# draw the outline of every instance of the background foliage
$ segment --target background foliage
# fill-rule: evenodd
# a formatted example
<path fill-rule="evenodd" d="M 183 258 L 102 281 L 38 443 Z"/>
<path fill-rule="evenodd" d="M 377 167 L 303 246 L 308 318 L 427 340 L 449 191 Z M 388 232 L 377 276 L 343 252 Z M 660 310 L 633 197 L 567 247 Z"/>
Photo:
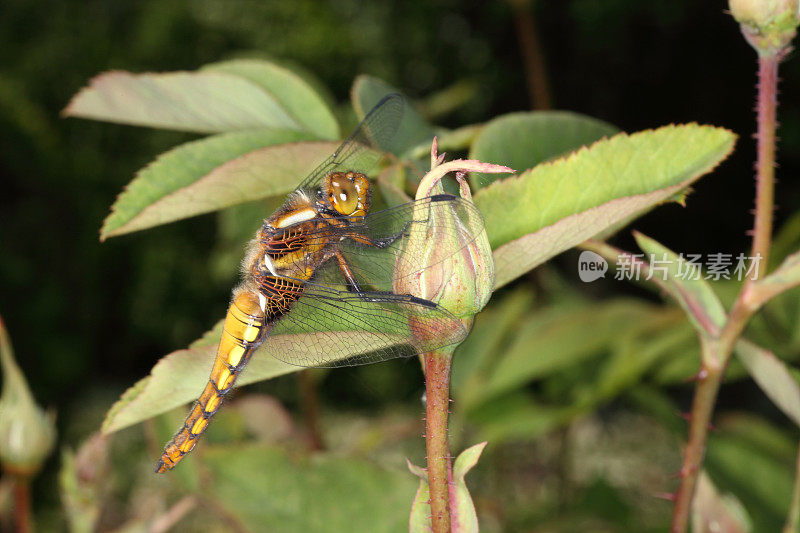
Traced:
<path fill-rule="evenodd" d="M 61 444 L 75 448 L 98 427 L 108 406 L 163 355 L 196 339 L 220 317 L 235 277 L 248 215 L 206 215 L 98 244 L 97 232 L 115 195 L 153 156 L 197 136 L 58 118 L 70 97 L 100 70 L 158 71 L 192 69 L 230 56 L 273 57 L 306 69 L 329 104 L 345 103 L 353 78 L 362 73 L 379 76 L 417 98 L 421 111 L 435 123 L 456 127 L 529 108 L 511 6 L 503 3 L 464 7 L 454 2 L 419 3 L 404 7 L 350 1 L 273 3 L 207 0 L 129 4 L 9 1 L 0 20 L 0 172 L 4 178 L 0 205 L 0 305 L 22 367 L 39 402 L 58 407 Z M 676 412 L 686 409 L 691 389 L 682 381 L 697 369 L 696 340 L 676 308 L 645 289 L 610 280 L 585 285 L 576 279 L 576 254 L 568 253 L 498 293 L 455 360 L 453 450 L 487 438 L 491 444 L 468 478 L 484 529 L 649 531 L 663 529 L 670 507 L 651 495 L 669 490 L 685 425 Z M 527 9 L 536 15 L 555 107 L 593 116 L 628 132 L 688 120 L 728 127 L 742 137 L 731 160 L 697 185 L 685 208 L 666 205 L 634 223 L 637 229 L 674 249 L 702 253 L 744 251 L 751 207 L 752 53 L 719 2 L 574 1 L 536 3 Z M 111 448 L 114 478 L 96 489 L 114 504 L 103 506 L 101 524 L 111 529 L 172 507 L 186 491 L 201 488 L 247 522 L 270 520 L 269 508 L 251 507 L 236 491 L 269 491 L 270 479 L 294 509 L 316 508 L 298 528 L 354 514 L 338 500 L 306 499 L 309 493 L 374 495 L 377 487 L 392 487 L 398 504 L 387 506 L 387 531 L 404 524 L 417 479 L 400 469 L 404 455 L 421 464 L 420 374 L 414 362 L 395 362 L 316 375 L 325 445 L 352 463 L 289 454 L 273 443 L 303 449 L 302 386 L 291 376 L 249 387 L 206 434 L 208 469 L 231 473 L 210 492 L 196 469 L 186 465 L 171 479 L 151 479 L 152 459 L 184 413 L 174 412 L 118 435 Z M 718 488 L 736 493 L 759 530 L 778 528 L 787 509 L 797 432 L 736 363 L 722 392 L 717 431 L 710 445 L 707 468 Z M 788 361 L 798 360 L 797 299 L 790 294 L 772 303 L 751 327 L 747 335 Z M 780 186 L 776 261 L 798 247 L 798 186 L 787 179 Z M 53 458 L 34 489 L 37 523 L 54 526 L 64 521 L 55 478 L 62 462 Z M 792 98 L 783 98 L 781 175 L 792 176 L 798 165 L 800 127 Z M 799 68 L 790 60 L 783 69 L 783 94 L 793 94 Z M 225 522 L 223 513 L 194 513 L 183 524 Z M 226 450 L 244 438 L 257 448 L 232 458 Z M 77 498 L 76 515 L 101 497 Z M 625 232 L 614 241 L 628 250 L 637 246 Z M 335 110 L 345 125 L 355 123 L 344 105 Z M 714 285 L 724 296 L 736 290 L 732 282 Z M 740 464 L 756 465 L 758 479 L 740 470 Z M 264 475 L 241 476 L 253 464 Z"/>

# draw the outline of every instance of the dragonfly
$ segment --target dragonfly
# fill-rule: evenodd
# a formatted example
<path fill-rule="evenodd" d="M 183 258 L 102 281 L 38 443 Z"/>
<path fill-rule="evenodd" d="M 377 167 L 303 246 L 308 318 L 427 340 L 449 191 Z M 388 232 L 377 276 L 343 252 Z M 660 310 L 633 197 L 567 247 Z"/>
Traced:
<path fill-rule="evenodd" d="M 274 213 L 266 218 L 250 243 L 242 263 L 242 282 L 234 289 L 209 379 L 182 425 L 165 448 L 155 469 L 159 474 L 172 469 L 196 444 L 257 348 L 286 363 L 303 367 L 333 367 L 366 364 L 428 352 L 463 340 L 468 330 L 447 310 L 430 300 L 392 290 L 400 276 L 420 276 L 469 244 L 484 230 L 481 215 L 472 203 L 450 194 L 441 194 L 372 212 L 373 190 L 368 174 L 374 171 L 396 135 L 404 113 L 404 100 L 399 94 L 391 94 L 380 100 L 336 151 L 309 174 Z M 436 253 L 414 252 L 408 245 L 411 239 L 424 240 L 444 232 L 460 238 L 434 243 Z M 397 262 L 402 253 L 403 273 L 398 273 Z"/>

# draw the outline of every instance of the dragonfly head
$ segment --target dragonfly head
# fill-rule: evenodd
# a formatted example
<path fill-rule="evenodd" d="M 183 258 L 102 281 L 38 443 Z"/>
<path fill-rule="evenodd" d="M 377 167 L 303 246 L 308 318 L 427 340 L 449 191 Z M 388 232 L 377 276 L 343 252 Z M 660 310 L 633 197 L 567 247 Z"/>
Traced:
<path fill-rule="evenodd" d="M 322 189 L 321 200 L 338 213 L 347 216 L 365 216 L 370 207 L 371 193 L 370 182 L 364 174 L 351 171 L 346 172 L 331 172 L 326 177 Z"/>

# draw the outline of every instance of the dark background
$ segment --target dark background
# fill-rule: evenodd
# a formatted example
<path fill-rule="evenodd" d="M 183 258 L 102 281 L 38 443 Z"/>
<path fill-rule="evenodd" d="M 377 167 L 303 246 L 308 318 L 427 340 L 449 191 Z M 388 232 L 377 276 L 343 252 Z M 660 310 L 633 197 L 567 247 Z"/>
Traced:
<path fill-rule="evenodd" d="M 83 429 L 94 429 L 111 401 L 146 373 L 161 356 L 197 338 L 223 314 L 234 279 L 217 273 L 208 265 L 218 237 L 214 214 L 99 243 L 98 230 L 118 192 L 156 155 L 193 136 L 59 117 L 69 100 L 94 74 L 113 69 L 141 71 L 191 70 L 209 62 L 252 53 L 294 62 L 318 76 L 338 103 L 346 102 L 353 79 L 362 72 L 383 78 L 417 100 L 458 83 L 467 88 L 468 100 L 436 121 L 450 127 L 485 121 L 499 114 L 531 108 L 512 6 L 508 3 L 441 1 L 378 3 L 351 0 L 271 2 L 241 0 L 107 1 L 4 0 L 0 8 L 0 309 L 14 343 L 18 359 L 40 404 L 58 409 L 60 429 L 67 442 L 78 440 L 77 418 L 86 420 Z M 726 2 L 687 0 L 543 0 L 519 8 L 534 16 L 545 64 L 553 107 L 595 116 L 630 132 L 671 123 L 696 122 L 728 127 L 740 136 L 735 152 L 716 172 L 700 181 L 685 207 L 673 205 L 658 209 L 633 226 L 678 251 L 707 253 L 747 251 L 753 198 L 752 175 L 756 55 L 742 39 L 736 23 L 725 12 Z M 796 58 L 791 55 L 783 68 L 777 224 L 800 205 L 797 181 L 800 147 L 797 95 L 800 72 Z M 356 404 L 373 395 L 409 395 L 421 386 L 414 365 L 399 365 L 409 376 L 386 392 L 370 385 L 368 375 L 327 384 L 323 394 Z M 574 277 L 574 261 L 561 258 L 554 262 L 566 275 Z M 625 249 L 635 248 L 627 232 L 615 241 Z M 87 416 L 83 404 L 97 405 L 97 413 Z M 631 290 L 616 282 L 603 290 Z"/>

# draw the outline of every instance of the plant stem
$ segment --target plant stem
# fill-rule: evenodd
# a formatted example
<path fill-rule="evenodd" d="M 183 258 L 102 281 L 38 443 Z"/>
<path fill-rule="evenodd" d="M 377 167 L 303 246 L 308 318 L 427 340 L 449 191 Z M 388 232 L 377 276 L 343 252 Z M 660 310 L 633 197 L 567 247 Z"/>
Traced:
<path fill-rule="evenodd" d="M 449 407 L 449 388 L 451 353 L 444 351 L 433 351 L 425 354 L 426 409 L 426 432 L 427 470 L 430 495 L 431 522 L 434 533 L 450 533 L 449 485 L 450 459 L 447 430 Z"/>
<path fill-rule="evenodd" d="M 759 271 L 766 272 L 769 253 L 772 229 L 774 204 L 774 180 L 775 172 L 777 89 L 778 77 L 778 66 L 782 53 L 765 56 L 759 55 L 757 115 L 757 152 L 756 175 L 757 186 L 754 230 L 752 252 L 753 258 L 761 257 Z"/>
<path fill-rule="evenodd" d="M 713 356 L 703 357 L 704 362 L 701 366 L 692 406 L 688 441 L 683 453 L 683 460 L 680 473 L 681 481 L 679 488 L 675 496 L 672 525 L 671 529 L 672 533 L 682 533 L 686 531 L 691 509 L 692 499 L 696 483 L 704 458 L 708 430 L 716 398 L 725 368 L 714 364 L 716 360 Z M 711 348 L 703 347 L 704 351 Z"/>
<path fill-rule="evenodd" d="M 774 182 L 778 67 L 783 51 L 767 56 L 759 55 L 757 115 L 757 148 L 755 222 L 753 235 L 752 254 L 753 260 L 759 261 L 757 271 L 750 272 L 719 335 L 709 340 L 700 339 L 703 344 L 703 357 L 691 413 L 690 433 L 681 470 L 681 482 L 676 496 L 671 533 L 682 533 L 687 531 L 692 499 L 704 456 L 708 426 L 724 371 L 740 335 L 759 306 L 753 299 L 753 283 L 759 272 L 766 272 L 771 239 L 774 204 Z"/>
<path fill-rule="evenodd" d="M 30 503 L 30 484 L 27 476 L 15 475 L 14 492 L 14 505 L 15 527 L 16 533 L 28 533 L 32 531 Z"/>
<path fill-rule="evenodd" d="M 520 51 L 523 57 L 523 62 L 526 78 L 531 108 L 537 110 L 545 110 L 551 108 L 549 86 L 547 78 L 544 58 L 538 36 L 530 2 L 522 0 L 513 0 L 509 2 L 513 8 L 514 20 Z"/>
<path fill-rule="evenodd" d="M 195 496 L 186 496 L 177 502 L 168 509 L 166 513 L 157 518 L 151 525 L 149 529 L 150 533 L 165 533 L 171 529 L 188 513 L 193 509 L 197 507 L 198 502 Z"/>
<path fill-rule="evenodd" d="M 300 389 L 300 400 L 311 449 L 314 451 L 320 451 L 325 449 L 325 447 L 320 428 L 319 413 L 319 398 L 315 382 L 309 370 L 305 369 L 298 372 L 298 378 Z"/>
<path fill-rule="evenodd" d="M 753 284 L 759 273 L 766 272 L 771 241 L 774 200 L 775 155 L 778 65 L 783 55 L 782 51 L 768 56 L 759 56 L 759 72 L 757 116 L 757 145 L 755 221 L 752 248 L 752 260 L 757 261 L 758 268 L 750 272 L 722 329 L 708 328 L 701 334 L 702 356 L 690 418 L 689 438 L 683 454 L 680 485 L 676 494 L 671 529 L 672 533 L 683 533 L 687 531 L 692 501 L 698 476 L 703 464 L 709 425 L 724 372 L 738 340 L 750 319 L 764 301 L 758 298 Z M 599 254 L 615 262 L 621 251 L 604 243 L 589 240 L 581 246 Z M 793 514 L 799 512 L 793 505 Z"/>
<path fill-rule="evenodd" d="M 791 502 L 790 508 L 784 528 L 782 533 L 797 533 L 800 529 L 800 446 L 798 452 L 798 456 Z"/>

